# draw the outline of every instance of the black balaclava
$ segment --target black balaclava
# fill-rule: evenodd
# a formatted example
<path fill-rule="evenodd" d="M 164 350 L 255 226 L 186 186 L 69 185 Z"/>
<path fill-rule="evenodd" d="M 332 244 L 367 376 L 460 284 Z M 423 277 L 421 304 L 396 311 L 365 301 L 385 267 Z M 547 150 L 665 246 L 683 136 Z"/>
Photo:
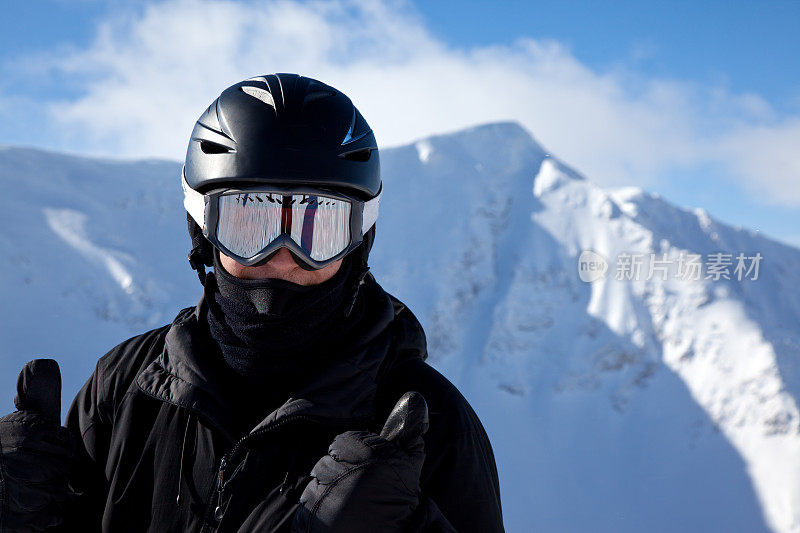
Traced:
<path fill-rule="evenodd" d="M 365 237 L 364 242 L 344 259 L 339 270 L 332 278 L 318 285 L 302 286 L 280 279 L 248 280 L 237 278 L 226 271 L 219 262 L 219 252 L 214 250 L 214 274 L 209 274 L 205 284 L 205 298 L 208 304 L 207 318 L 211 335 L 217 343 L 228 366 L 247 381 L 255 383 L 278 380 L 291 387 L 293 381 L 324 362 L 324 358 L 335 356 L 335 348 L 345 343 L 348 333 L 363 319 L 364 311 L 358 289 L 368 270 L 367 259 L 374 237 L 374 227 Z"/>

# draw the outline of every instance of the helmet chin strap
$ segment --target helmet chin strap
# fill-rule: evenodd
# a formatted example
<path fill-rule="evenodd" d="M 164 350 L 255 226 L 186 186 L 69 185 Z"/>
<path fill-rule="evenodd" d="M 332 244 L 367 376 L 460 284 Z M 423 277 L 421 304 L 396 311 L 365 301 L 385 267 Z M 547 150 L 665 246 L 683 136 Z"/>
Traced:
<path fill-rule="evenodd" d="M 364 235 L 361 244 L 351 253 L 358 254 L 354 259 L 354 263 L 353 267 L 357 272 L 357 280 L 353 285 L 349 303 L 345 311 L 345 316 L 349 317 L 355 305 L 361 286 L 365 283 L 364 280 L 369 272 L 368 259 L 375 237 L 375 227 L 374 222 L 370 229 Z"/>
<path fill-rule="evenodd" d="M 192 248 L 189 253 L 188 258 L 191 268 L 197 272 L 200 282 L 204 287 L 206 279 L 206 272 L 205 267 L 211 267 L 213 264 L 213 245 L 202 235 L 202 230 L 197 224 L 191 215 L 187 213 L 188 228 L 192 243 Z"/>

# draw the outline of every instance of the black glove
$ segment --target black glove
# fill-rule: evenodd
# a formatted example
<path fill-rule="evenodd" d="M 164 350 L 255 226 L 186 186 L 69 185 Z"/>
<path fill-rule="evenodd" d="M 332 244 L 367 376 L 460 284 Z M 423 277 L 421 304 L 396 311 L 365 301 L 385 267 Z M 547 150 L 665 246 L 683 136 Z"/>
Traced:
<path fill-rule="evenodd" d="M 312 479 L 300 497 L 300 506 L 294 517 L 293 531 L 303 533 L 309 532 L 405 531 L 412 522 L 414 513 L 419 505 L 420 475 L 425 457 L 423 437 L 428 427 L 427 405 L 421 394 L 409 391 L 396 404 L 379 436 L 367 431 L 349 431 L 336 436 L 327 454 L 318 461 L 311 472 Z"/>
<path fill-rule="evenodd" d="M 68 430 L 60 425 L 60 409 L 61 377 L 57 362 L 50 359 L 39 359 L 27 363 L 19 375 L 15 400 L 17 411 L 0 418 L 0 532 L 41 531 L 61 523 L 70 497 L 68 475 L 74 453 L 74 442 Z"/>

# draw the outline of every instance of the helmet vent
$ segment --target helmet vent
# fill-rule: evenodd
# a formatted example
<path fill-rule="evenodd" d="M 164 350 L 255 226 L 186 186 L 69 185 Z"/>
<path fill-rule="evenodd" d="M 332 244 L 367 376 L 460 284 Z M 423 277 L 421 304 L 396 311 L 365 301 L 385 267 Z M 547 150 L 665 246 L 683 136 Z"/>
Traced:
<path fill-rule="evenodd" d="M 200 140 L 200 148 L 203 153 L 208 154 L 219 154 L 232 152 L 233 150 L 225 146 L 211 141 L 205 140 Z"/>
<path fill-rule="evenodd" d="M 307 94 L 304 99 L 302 104 L 303 110 L 307 106 L 316 101 L 329 97 L 334 96 L 334 92 L 321 90 Z"/>
<path fill-rule="evenodd" d="M 249 86 L 243 86 L 239 89 L 246 94 L 253 97 L 270 106 L 274 109 L 276 108 L 274 100 L 272 94 L 267 90 L 262 89 L 257 87 Z"/>
<path fill-rule="evenodd" d="M 350 161 L 365 162 L 369 160 L 371 156 L 372 148 L 365 148 L 340 154 L 340 157 Z"/>

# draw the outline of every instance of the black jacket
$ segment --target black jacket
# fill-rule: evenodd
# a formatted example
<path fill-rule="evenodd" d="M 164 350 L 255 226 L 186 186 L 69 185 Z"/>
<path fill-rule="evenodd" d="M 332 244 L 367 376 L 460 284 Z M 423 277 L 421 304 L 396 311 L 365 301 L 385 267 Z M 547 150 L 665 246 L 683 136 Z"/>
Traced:
<path fill-rule="evenodd" d="M 366 429 L 377 432 L 397 399 L 408 391 L 418 391 L 426 398 L 430 413 L 430 428 L 425 437 L 425 459 L 421 482 L 423 502 L 440 511 L 458 531 L 503 531 L 496 467 L 490 443 L 478 418 L 456 387 L 423 361 L 427 356 L 423 330 L 414 315 L 368 276 L 362 296 L 367 299 L 367 318 L 344 352 L 332 355 L 324 371 L 309 376 L 305 387 L 291 395 L 253 427 L 242 413 L 257 413 L 251 398 L 222 387 L 220 358 L 213 353 L 205 319 L 204 302 L 180 312 L 172 324 L 125 341 L 99 360 L 95 371 L 76 397 L 67 417 L 67 427 L 82 438 L 71 485 L 80 493 L 65 526 L 66 530 L 141 531 L 287 531 L 309 473 L 335 436 L 345 430 Z"/>

